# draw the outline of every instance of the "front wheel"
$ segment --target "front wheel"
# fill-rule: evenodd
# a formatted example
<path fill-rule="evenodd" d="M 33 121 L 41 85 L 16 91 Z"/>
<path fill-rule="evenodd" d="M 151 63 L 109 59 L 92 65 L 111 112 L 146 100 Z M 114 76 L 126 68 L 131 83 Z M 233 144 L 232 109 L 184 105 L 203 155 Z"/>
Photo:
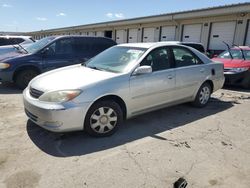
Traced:
<path fill-rule="evenodd" d="M 27 69 L 29 70 L 24 70 L 18 73 L 15 80 L 15 84 L 21 89 L 25 89 L 31 80 L 39 74 L 34 70 L 30 69 L 31 70 Z"/>
<path fill-rule="evenodd" d="M 99 137 L 103 137 L 112 135 L 118 128 L 122 123 L 123 119 L 122 111 L 120 107 L 116 102 L 112 101 L 102 101 L 95 103 L 89 110 L 85 118 L 85 121 L 84 128 L 87 133 L 93 136 Z"/>
<path fill-rule="evenodd" d="M 206 106 L 209 101 L 212 91 L 210 84 L 206 83 L 204 83 L 199 89 L 196 95 L 195 99 L 193 103 L 194 106 L 202 108 L 200 107 L 202 107 Z"/>

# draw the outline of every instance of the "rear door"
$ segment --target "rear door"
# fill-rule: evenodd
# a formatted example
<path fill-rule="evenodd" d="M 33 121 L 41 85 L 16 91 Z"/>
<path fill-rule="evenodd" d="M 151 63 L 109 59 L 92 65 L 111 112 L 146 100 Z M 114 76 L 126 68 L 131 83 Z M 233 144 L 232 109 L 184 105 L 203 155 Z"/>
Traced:
<path fill-rule="evenodd" d="M 162 47 L 152 50 L 141 63 L 140 66 L 147 65 L 152 67 L 153 72 L 147 74 L 141 75 L 131 76 L 130 81 L 130 87 L 131 103 L 130 105 L 133 112 L 131 113 L 135 114 L 140 113 L 144 111 L 175 100 L 174 89 L 175 91 L 175 71 L 172 66 L 172 63 L 169 48 L 165 47 Z"/>
<path fill-rule="evenodd" d="M 207 72 L 206 65 L 202 63 L 202 61 L 190 50 L 184 47 L 176 46 L 171 47 L 173 54 L 175 62 L 176 72 L 176 98 L 180 100 L 180 99 L 184 99 L 191 98 L 194 94 L 194 93 L 203 81 L 208 73 Z"/>
<path fill-rule="evenodd" d="M 57 68 L 58 68 L 71 65 L 76 63 L 75 60 L 75 55 L 73 47 L 74 43 L 74 39 L 72 38 L 61 38 L 63 39 L 59 39 L 48 46 L 46 51 L 43 56 L 43 68 L 45 71 L 50 70 Z"/>

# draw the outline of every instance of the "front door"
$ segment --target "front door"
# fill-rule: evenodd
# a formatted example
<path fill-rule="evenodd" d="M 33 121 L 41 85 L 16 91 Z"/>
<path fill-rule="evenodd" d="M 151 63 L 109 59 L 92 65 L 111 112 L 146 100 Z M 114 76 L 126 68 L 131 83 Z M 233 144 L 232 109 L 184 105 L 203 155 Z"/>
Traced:
<path fill-rule="evenodd" d="M 172 63 L 170 56 L 170 50 L 165 47 L 154 49 L 154 50 L 147 55 L 145 59 L 141 62 L 140 66 L 147 65 L 152 66 L 152 73 L 145 74 L 141 75 L 131 76 L 130 81 L 130 95 L 131 101 L 130 99 L 131 104 L 128 106 L 131 106 L 131 110 L 132 114 L 140 113 L 146 110 L 149 110 L 174 100 L 175 96 L 174 97 L 175 79 L 175 71 L 172 67 Z"/>
<path fill-rule="evenodd" d="M 47 48 L 43 56 L 43 67 L 44 71 L 52 70 L 53 69 L 71 65 L 74 64 L 75 64 L 75 56 L 73 46 L 74 40 L 71 38 L 64 38 L 56 41 L 49 46 Z"/>

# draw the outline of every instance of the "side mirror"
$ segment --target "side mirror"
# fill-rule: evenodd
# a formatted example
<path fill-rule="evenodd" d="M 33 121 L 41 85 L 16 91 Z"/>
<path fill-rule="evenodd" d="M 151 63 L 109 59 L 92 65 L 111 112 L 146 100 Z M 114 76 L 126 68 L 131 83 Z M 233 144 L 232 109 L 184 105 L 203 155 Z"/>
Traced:
<path fill-rule="evenodd" d="M 46 48 L 41 51 L 41 54 L 44 56 L 48 56 L 56 54 L 55 53 L 53 49 L 49 47 Z"/>
<path fill-rule="evenodd" d="M 137 76 L 135 75 L 140 75 L 145 74 L 152 73 L 152 67 L 150 66 L 141 66 L 137 68 L 136 68 L 132 75 Z"/>

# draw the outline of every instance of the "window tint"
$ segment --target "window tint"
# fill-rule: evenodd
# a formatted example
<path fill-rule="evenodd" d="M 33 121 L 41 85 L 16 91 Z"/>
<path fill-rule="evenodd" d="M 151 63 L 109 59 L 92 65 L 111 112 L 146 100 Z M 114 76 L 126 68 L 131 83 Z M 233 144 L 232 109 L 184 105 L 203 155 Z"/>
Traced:
<path fill-rule="evenodd" d="M 201 64 L 201 63 L 198 59 L 198 58 L 193 55 L 189 50 L 182 48 L 175 47 L 174 49 L 173 47 L 173 52 L 175 60 L 176 67 L 190 66 L 192 65 Z"/>
<path fill-rule="evenodd" d="M 90 50 L 90 45 L 91 43 L 89 39 L 87 38 L 76 38 L 75 41 L 74 49 L 78 54 L 83 53 L 87 53 L 85 52 Z"/>
<path fill-rule="evenodd" d="M 0 45 L 7 45 L 18 44 L 24 41 L 24 39 L 20 38 L 0 38 Z"/>
<path fill-rule="evenodd" d="M 170 61 L 168 57 L 169 54 L 167 48 L 158 48 L 149 53 L 146 57 L 141 63 L 141 66 L 146 65 L 147 65 L 151 66 L 153 71 L 157 71 L 167 69 L 171 67 L 170 65 Z"/>
<path fill-rule="evenodd" d="M 0 38 L 0 46 L 5 45 L 6 45 L 6 41 L 7 42 L 5 38 Z"/>
<path fill-rule="evenodd" d="M 49 46 L 48 56 L 49 55 L 54 55 L 52 54 L 59 55 L 69 55 L 73 54 L 73 40 L 69 38 L 70 39 L 66 38 L 68 39 L 64 39 L 58 40 Z"/>

